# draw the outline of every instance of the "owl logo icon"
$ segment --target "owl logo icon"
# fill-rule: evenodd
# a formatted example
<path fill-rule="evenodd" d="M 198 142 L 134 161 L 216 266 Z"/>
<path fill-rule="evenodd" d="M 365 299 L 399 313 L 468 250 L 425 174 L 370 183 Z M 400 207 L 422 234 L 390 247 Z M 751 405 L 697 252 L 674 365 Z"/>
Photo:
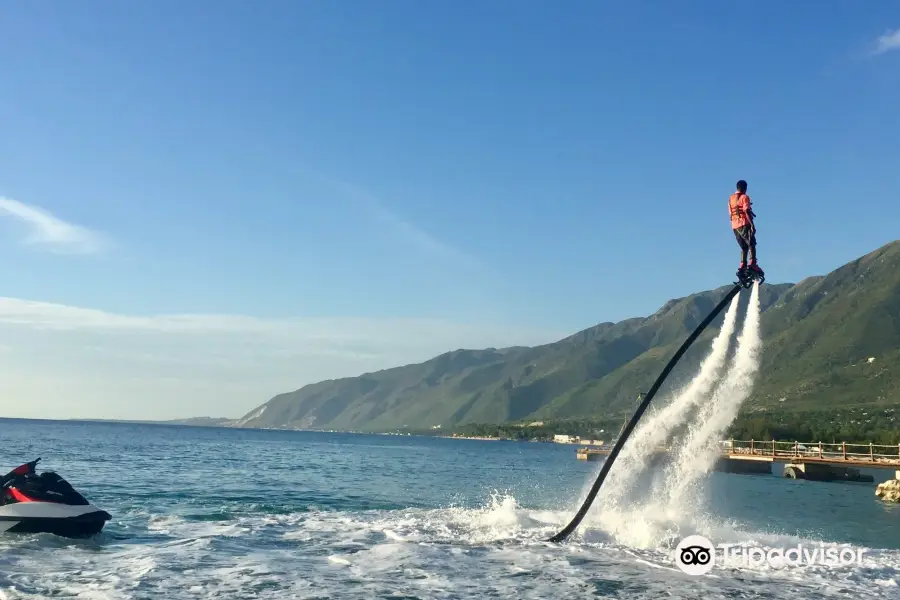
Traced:
<path fill-rule="evenodd" d="M 715 566 L 715 546 L 709 539 L 699 535 L 692 535 L 684 538 L 677 545 L 675 551 L 675 562 L 679 569 L 688 575 L 702 575 L 707 573 Z"/>

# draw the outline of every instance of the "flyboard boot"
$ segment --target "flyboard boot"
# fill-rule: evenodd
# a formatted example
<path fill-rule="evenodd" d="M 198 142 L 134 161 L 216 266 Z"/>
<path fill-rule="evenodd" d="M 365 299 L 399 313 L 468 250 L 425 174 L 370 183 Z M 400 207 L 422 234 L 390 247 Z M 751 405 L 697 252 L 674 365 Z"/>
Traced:
<path fill-rule="evenodd" d="M 748 267 L 742 262 L 736 274 L 738 281 L 736 282 L 746 288 L 751 287 L 754 281 L 758 281 L 761 285 L 765 280 L 765 274 L 764 272 L 754 260 Z"/>

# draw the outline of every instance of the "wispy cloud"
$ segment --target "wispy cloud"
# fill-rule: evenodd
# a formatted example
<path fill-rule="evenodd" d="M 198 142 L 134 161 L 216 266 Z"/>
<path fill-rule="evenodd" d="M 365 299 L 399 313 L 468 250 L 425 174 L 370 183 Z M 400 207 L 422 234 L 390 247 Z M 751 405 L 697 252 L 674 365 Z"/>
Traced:
<path fill-rule="evenodd" d="M 476 257 L 439 239 L 411 221 L 402 217 L 388 207 L 387 203 L 375 194 L 354 183 L 332 177 L 305 167 L 296 168 L 306 176 L 317 179 L 382 223 L 397 236 L 413 245 L 425 254 L 447 260 L 470 267 L 479 267 L 481 263 Z"/>
<path fill-rule="evenodd" d="M 360 344 L 383 348 L 432 349 L 441 352 L 462 347 L 477 348 L 513 344 L 541 343 L 563 337 L 563 332 L 478 323 L 468 324 L 438 319 L 407 317 L 328 317 L 264 318 L 241 315 L 217 314 L 127 315 L 95 309 L 9 297 L 0 297 L 0 324 L 22 326 L 42 330 L 82 332 L 177 334 L 181 335 L 234 334 L 241 338 L 252 335 L 313 345 Z"/>
<path fill-rule="evenodd" d="M 900 49 L 900 28 L 887 33 L 877 38 L 873 52 L 876 55 L 885 53 L 892 50 L 896 50 Z"/>
<path fill-rule="evenodd" d="M 99 233 L 78 225 L 67 222 L 40 208 L 17 200 L 0 196 L 0 216 L 12 217 L 27 225 L 30 231 L 25 239 L 26 243 L 40 246 L 56 253 L 92 254 L 102 252 L 107 246 L 107 241 L 104 236 Z"/>
<path fill-rule="evenodd" d="M 350 376 L 423 361 L 453 349 L 535 345 L 563 338 L 569 333 L 487 323 L 459 323 L 435 319 L 407 318 L 264 318 L 229 314 L 131 315 L 69 305 L 2 297 L 0 301 L 0 338 L 9 349 L 0 363 L 0 415 L 41 417 L 108 416 L 119 418 L 169 418 L 208 415 L 238 416 L 273 396 L 317 381 Z"/>
<path fill-rule="evenodd" d="M 462 251 L 443 242 L 411 222 L 402 218 L 387 207 L 385 203 L 372 193 L 354 184 L 348 182 L 333 180 L 333 184 L 339 191 L 365 208 L 377 219 L 383 223 L 427 253 L 462 260 L 466 262 L 475 263 L 475 259 Z"/>

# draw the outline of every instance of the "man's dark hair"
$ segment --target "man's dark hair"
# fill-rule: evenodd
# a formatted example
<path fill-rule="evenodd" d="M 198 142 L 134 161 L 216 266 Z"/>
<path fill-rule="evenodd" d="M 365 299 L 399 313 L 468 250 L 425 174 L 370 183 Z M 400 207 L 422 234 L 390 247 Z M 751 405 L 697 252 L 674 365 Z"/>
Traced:
<path fill-rule="evenodd" d="M 746 193 L 747 187 L 747 182 L 743 180 L 739 180 L 736 185 L 737 190 L 741 193 Z"/>

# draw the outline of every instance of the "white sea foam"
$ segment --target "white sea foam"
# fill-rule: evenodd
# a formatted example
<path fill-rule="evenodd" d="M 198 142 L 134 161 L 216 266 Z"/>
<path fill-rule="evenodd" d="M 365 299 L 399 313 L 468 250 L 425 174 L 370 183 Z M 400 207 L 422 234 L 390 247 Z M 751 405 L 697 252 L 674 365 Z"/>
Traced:
<path fill-rule="evenodd" d="M 667 596 L 692 597 L 701 588 L 705 597 L 724 597 L 738 589 L 747 597 L 818 599 L 851 587 L 859 598 L 896 598 L 900 552 L 869 549 L 863 567 L 788 569 L 738 569 L 716 571 L 711 577 L 696 579 L 675 570 L 671 554 L 675 540 L 663 540 L 645 549 L 591 536 L 562 545 L 545 541 L 569 515 L 552 511 L 522 509 L 513 497 L 498 495 L 481 507 L 357 512 L 315 511 L 292 514 L 246 516 L 234 519 L 229 528 L 218 528 L 166 515 L 167 536 L 142 542 L 106 540 L 99 544 L 52 544 L 40 535 L 1 542 L 0 598 L 18 599 L 54 596 L 88 598 L 355 598 L 398 596 L 422 598 L 547 597 L 595 598 L 598 593 L 640 599 Z M 759 544 L 796 544 L 800 538 L 746 533 L 728 524 L 707 520 L 701 530 L 718 541 L 753 541 Z"/>

